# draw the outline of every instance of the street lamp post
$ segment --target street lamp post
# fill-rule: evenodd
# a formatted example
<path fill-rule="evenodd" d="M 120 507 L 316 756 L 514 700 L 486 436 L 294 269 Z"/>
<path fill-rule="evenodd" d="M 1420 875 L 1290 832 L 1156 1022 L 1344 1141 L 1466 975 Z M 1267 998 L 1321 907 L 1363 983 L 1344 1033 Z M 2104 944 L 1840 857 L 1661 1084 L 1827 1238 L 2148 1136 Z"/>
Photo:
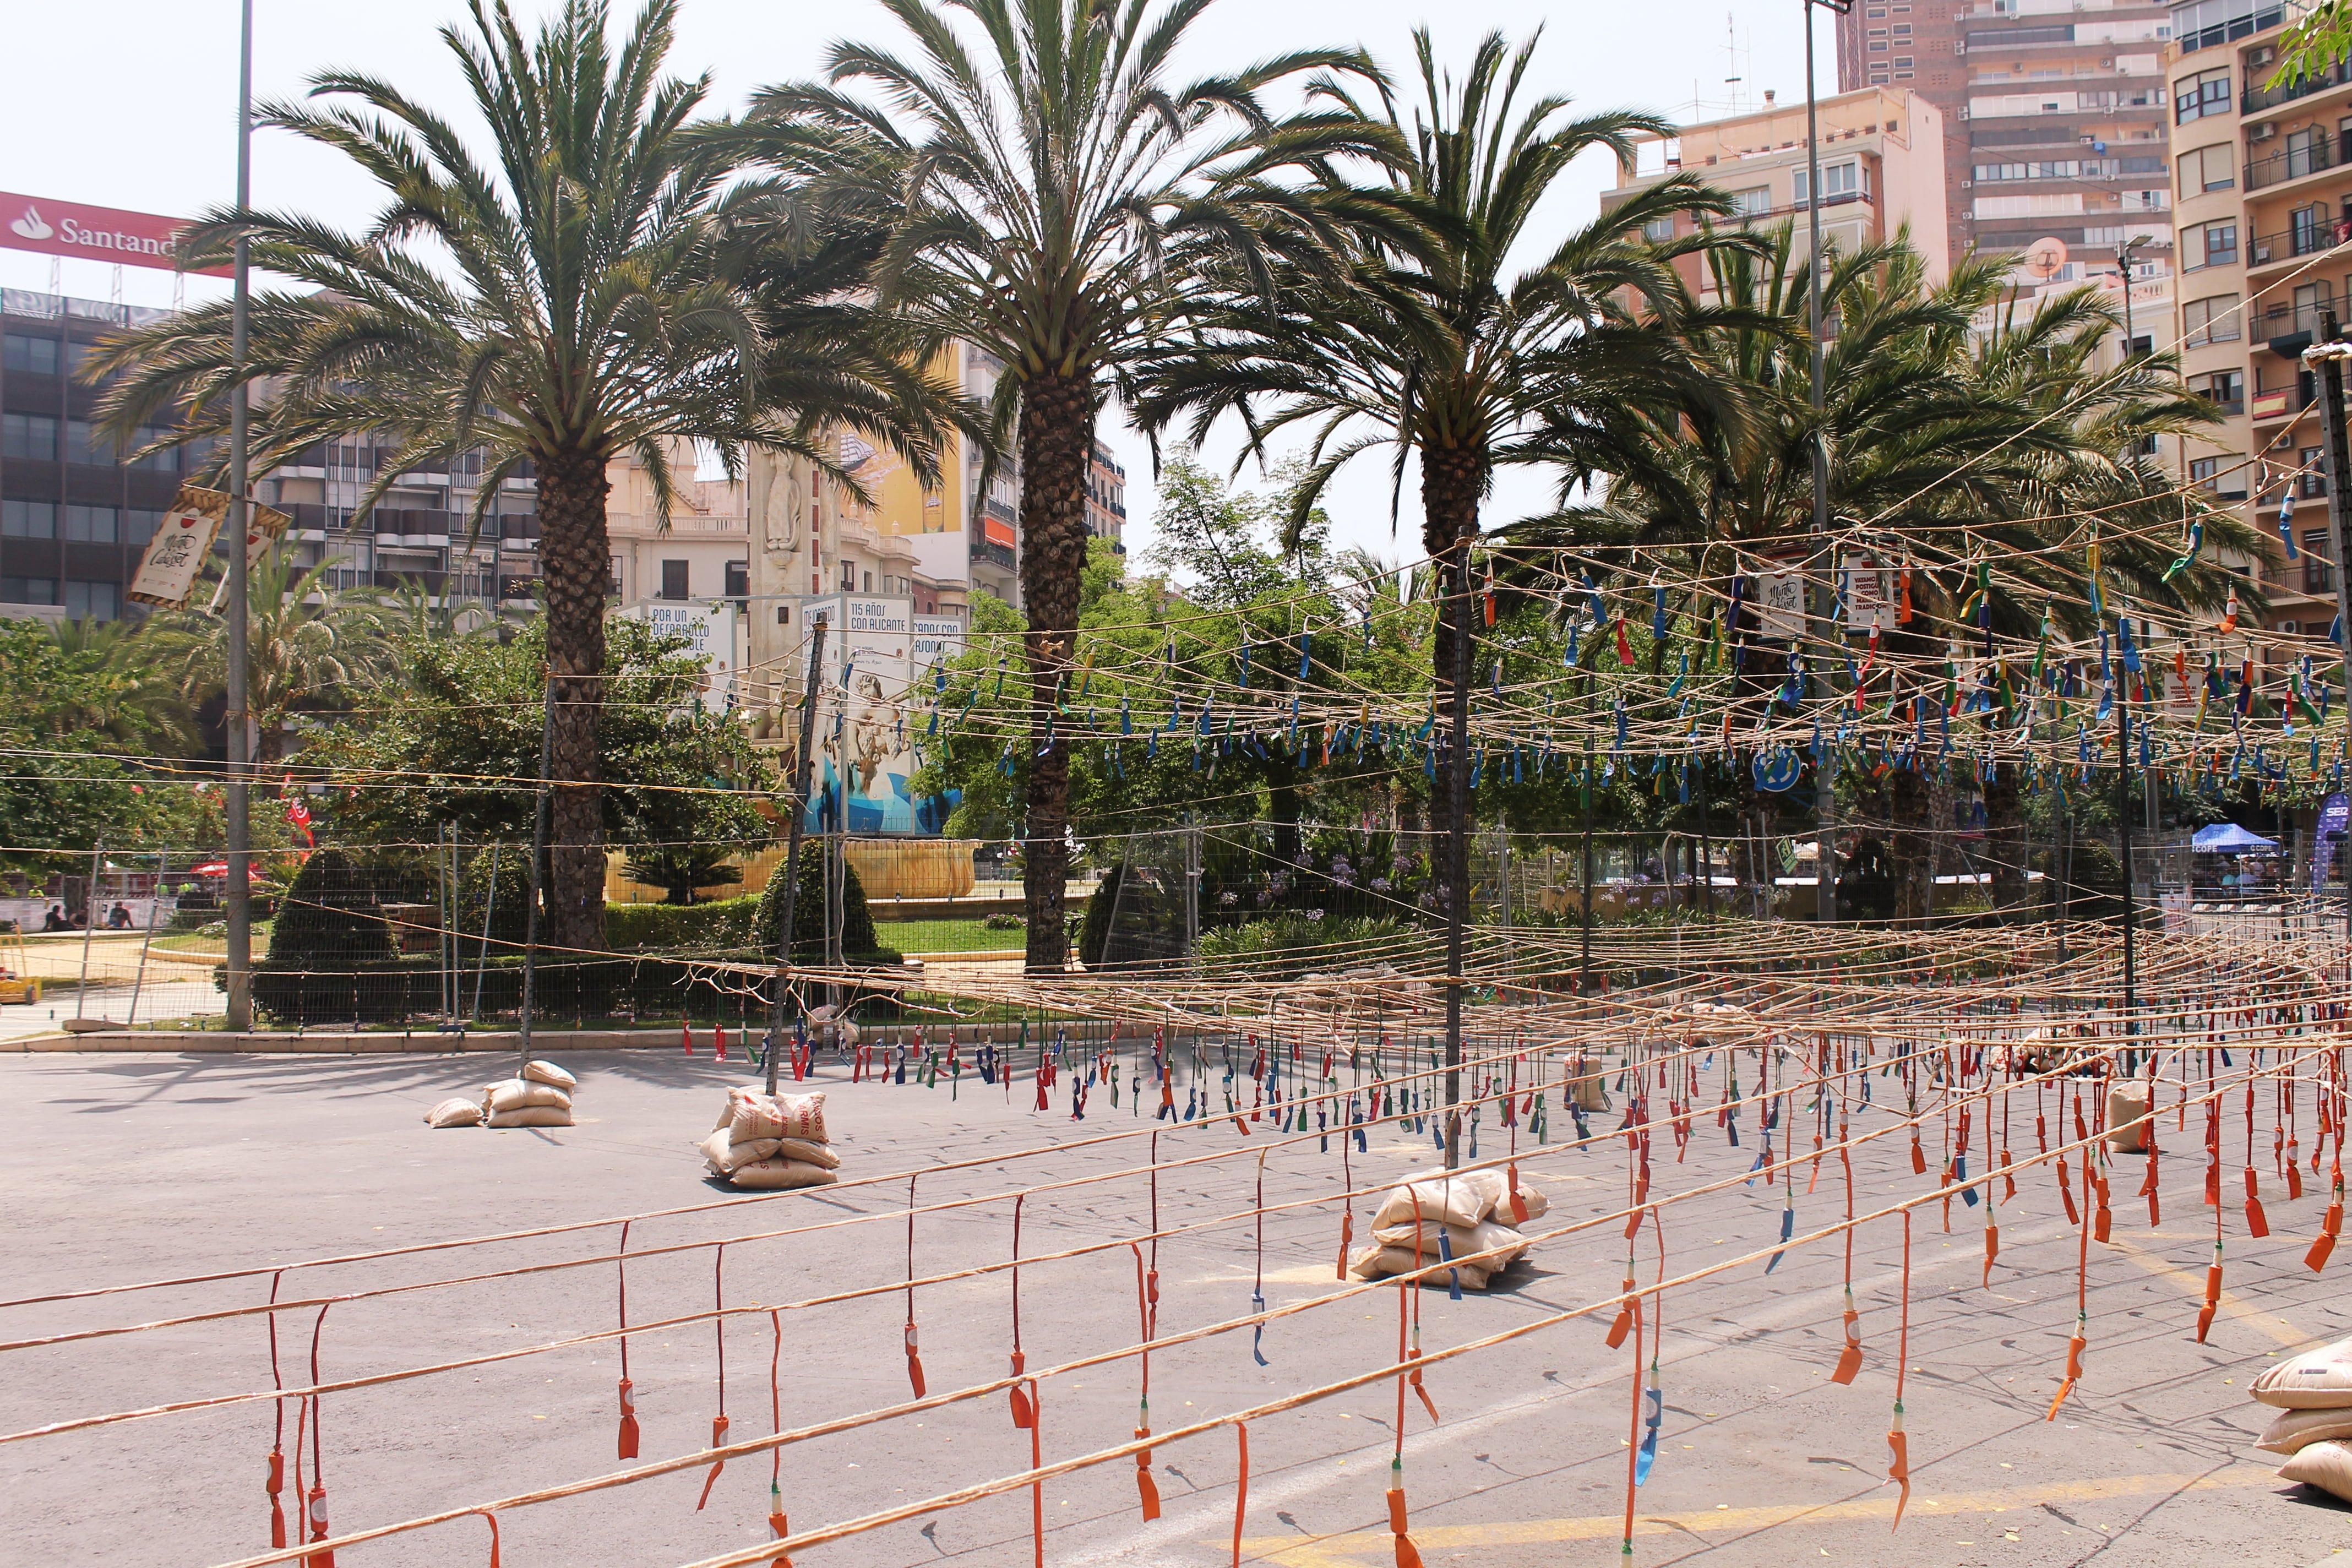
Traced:
<path fill-rule="evenodd" d="M 1817 5 L 1840 16 L 1849 14 L 1853 0 L 1804 0 L 1808 172 L 1807 200 L 1809 236 L 1809 330 L 1811 337 L 1810 399 L 1817 418 L 1811 447 L 1812 511 L 1809 531 L 1817 551 L 1827 546 L 1829 529 L 1829 474 L 1821 416 L 1825 406 L 1822 289 L 1822 247 L 1820 216 L 1822 175 L 1820 162 L 1814 43 L 1811 11 Z M 1824 741 L 1815 762 L 1816 869 L 1816 918 L 1822 922 L 1837 919 L 1834 772 L 1830 742 Z M 1817 626 L 1813 638 L 1817 647 L 1825 647 L 1831 637 L 1840 637 L 1830 584 L 1836 569 L 1833 550 L 1826 573 L 1817 576 L 1809 593 Z"/>
<path fill-rule="evenodd" d="M 231 453 L 226 534 L 229 543 L 226 569 L 227 663 L 225 719 L 227 768 L 225 788 L 226 888 L 226 1026 L 233 1032 L 252 1027 L 249 793 L 249 743 L 248 395 L 245 382 L 249 292 L 249 243 L 241 230 L 235 240 L 232 325 Z M 236 202 L 240 212 L 250 206 L 250 166 L 253 16 L 251 0 L 242 0 Z"/>

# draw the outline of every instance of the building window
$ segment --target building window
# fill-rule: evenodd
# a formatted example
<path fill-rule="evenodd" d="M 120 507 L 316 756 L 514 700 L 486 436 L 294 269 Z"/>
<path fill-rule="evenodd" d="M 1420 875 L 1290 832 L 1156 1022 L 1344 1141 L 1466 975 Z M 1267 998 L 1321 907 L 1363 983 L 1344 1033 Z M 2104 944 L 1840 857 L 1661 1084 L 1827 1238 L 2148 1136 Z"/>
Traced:
<path fill-rule="evenodd" d="M 0 535 L 14 538 L 35 539 L 53 539 L 57 537 L 57 509 L 55 503 L 37 500 L 9 500 L 0 502 Z"/>
<path fill-rule="evenodd" d="M 748 562 L 730 561 L 724 563 L 724 594 L 726 597 L 740 599 L 749 596 Z"/>
<path fill-rule="evenodd" d="M 2305 499 L 2323 497 L 2326 494 L 2326 480 L 2320 447 L 2314 447 L 2301 448 L 2298 458 L 2300 472 L 2297 483 L 2299 494 Z"/>
<path fill-rule="evenodd" d="M 124 542 L 142 549 L 150 542 L 155 531 L 160 525 L 163 513 L 158 510 L 133 508 L 127 512 Z"/>
<path fill-rule="evenodd" d="M 1859 161 L 1850 160 L 1823 166 L 1822 184 L 1822 200 L 1826 202 L 1843 196 L 1850 197 L 1862 192 L 1864 184 Z M 1799 168 L 1793 172 L 1794 199 L 1799 205 L 1808 203 L 1809 170 Z"/>
<path fill-rule="evenodd" d="M 1884 40 L 1875 39 L 1869 41 L 1867 46 L 1868 53 L 1884 53 L 1887 52 L 1888 46 Z"/>
<path fill-rule="evenodd" d="M 2240 318 L 2240 297 L 2233 293 L 2190 301 L 2183 307 L 2184 346 L 2193 348 L 2215 342 L 2238 341 L 2242 335 Z"/>
<path fill-rule="evenodd" d="M 2328 546 L 2328 535 L 2326 530 L 2315 530 L 2303 535 L 2304 571 L 2303 588 L 2306 594 L 2331 594 L 2336 586 Z"/>
<path fill-rule="evenodd" d="M 22 605 L 52 605 L 57 602 L 55 579 L 16 576 L 0 576 L 0 602 Z"/>
<path fill-rule="evenodd" d="M 118 513 L 113 507 L 69 504 L 66 508 L 66 538 L 70 541 L 110 543 L 118 542 Z"/>
<path fill-rule="evenodd" d="M 1671 240 L 1675 234 L 1675 220 L 1672 214 L 1649 220 L 1643 226 L 1643 232 L 1645 239 L 1653 243 L 1664 243 Z"/>
<path fill-rule="evenodd" d="M 2176 123 L 2184 124 L 2200 118 L 2227 112 L 2231 107 L 2229 71 L 2225 68 L 2207 71 L 2185 78 L 2175 84 Z"/>
<path fill-rule="evenodd" d="M 861 591 L 871 594 L 874 590 L 874 583 L 872 572 L 865 572 L 863 575 L 863 587 Z"/>
<path fill-rule="evenodd" d="M 1730 193 L 1735 216 L 1741 217 L 1761 216 L 1769 213 L 1773 207 L 1770 187 L 1759 186 Z"/>
<path fill-rule="evenodd" d="M 2184 233 L 2182 252 L 2184 270 L 2194 270 L 2204 267 L 2237 264 L 2240 256 L 2237 224 L 2232 221 L 2191 226 Z"/>
<path fill-rule="evenodd" d="M 2243 413 L 2243 373 L 2240 370 L 2228 370 L 2189 378 L 2192 390 L 2222 408 L 2224 412 L 2233 415 Z"/>
<path fill-rule="evenodd" d="M 1913 58 L 1909 57 L 1895 57 L 1893 63 L 1897 69 L 1907 70 L 1913 67 Z"/>
<path fill-rule="evenodd" d="M 689 562 L 685 560 L 663 560 L 661 563 L 661 580 L 660 597 L 666 600 L 684 600 L 689 597 Z"/>
<path fill-rule="evenodd" d="M 56 374 L 58 367 L 58 342 L 53 338 L 9 331 L 0 342 L 0 366 L 8 371 L 44 374 Z"/>
<path fill-rule="evenodd" d="M 2234 151 L 2230 143 L 2219 143 L 2180 155 L 2179 162 L 2179 186 L 2180 196 L 2186 198 L 2208 192 L 2234 188 L 2236 171 Z"/>
<path fill-rule="evenodd" d="M 120 586 L 114 583 L 69 581 L 66 584 L 65 606 L 71 618 L 105 621 L 120 618 Z"/>
<path fill-rule="evenodd" d="M 58 458 L 58 422 L 51 416 L 9 413 L 0 416 L 0 458 L 43 461 L 56 461 Z"/>

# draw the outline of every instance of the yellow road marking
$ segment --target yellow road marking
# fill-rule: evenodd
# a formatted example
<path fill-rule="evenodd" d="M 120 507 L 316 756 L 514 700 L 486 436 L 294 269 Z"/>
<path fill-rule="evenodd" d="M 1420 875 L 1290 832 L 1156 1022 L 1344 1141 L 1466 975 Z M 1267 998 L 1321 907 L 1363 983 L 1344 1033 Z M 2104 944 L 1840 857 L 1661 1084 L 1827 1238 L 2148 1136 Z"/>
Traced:
<path fill-rule="evenodd" d="M 2299 1348 L 2311 1344 L 2316 1337 L 2294 1329 L 2287 1321 L 2253 1304 L 2225 1288 L 2221 1294 L 2220 1305 L 2230 1316 L 2249 1325 L 2284 1347 Z M 2174 1283 L 2202 1303 L 2205 1282 L 2202 1274 L 2179 1268 L 2146 1251 L 2129 1240 L 2116 1237 L 2110 1244 L 2125 1257 L 2149 1272 Z"/>
<path fill-rule="evenodd" d="M 1906 1521 L 2034 1508 L 2042 1504 L 2088 1503 L 2163 1494 L 2275 1484 L 2276 1477 L 2266 1467 L 2243 1463 L 2216 1475 L 2142 1475 L 1928 1498 L 1915 1494 Z M 1883 1496 L 1817 1505 L 1778 1505 L 1666 1514 L 1636 1514 L 1635 1534 L 1687 1532 L 1704 1535 L 1748 1532 L 1788 1525 L 1893 1520 L 1896 1500 L 1891 1489 Z M 1421 1552 L 1622 1538 L 1622 1514 L 1473 1525 L 1415 1527 L 1411 1536 Z M 1246 1538 L 1241 1542 L 1246 1558 L 1286 1568 L 1355 1568 L 1392 1560 L 1394 1538 L 1387 1532 L 1362 1531 L 1303 1540 L 1296 1535 Z M 1230 1541 L 1203 1543 L 1229 1549 Z"/>

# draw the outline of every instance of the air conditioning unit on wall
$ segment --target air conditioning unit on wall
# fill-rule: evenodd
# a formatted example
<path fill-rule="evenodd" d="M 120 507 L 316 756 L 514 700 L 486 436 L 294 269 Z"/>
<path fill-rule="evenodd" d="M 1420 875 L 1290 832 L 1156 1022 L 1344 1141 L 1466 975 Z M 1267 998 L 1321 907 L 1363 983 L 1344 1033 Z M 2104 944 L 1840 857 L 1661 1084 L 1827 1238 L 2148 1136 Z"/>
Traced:
<path fill-rule="evenodd" d="M 2264 142 L 2274 138 L 2276 134 L 2276 126 L 2274 121 L 2265 121 L 2253 125 L 2250 132 L 2250 140 L 2256 142 Z"/>

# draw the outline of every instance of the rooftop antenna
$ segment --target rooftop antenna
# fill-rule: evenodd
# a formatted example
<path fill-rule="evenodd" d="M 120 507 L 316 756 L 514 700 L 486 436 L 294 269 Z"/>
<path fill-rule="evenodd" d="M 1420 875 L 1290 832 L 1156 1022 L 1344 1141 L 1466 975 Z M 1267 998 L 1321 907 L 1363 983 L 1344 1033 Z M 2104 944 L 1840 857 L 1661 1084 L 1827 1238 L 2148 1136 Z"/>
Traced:
<path fill-rule="evenodd" d="M 1727 65 L 1731 73 L 1723 79 L 1727 89 L 1729 115 L 1736 116 L 1740 112 L 1741 85 L 1744 81 L 1736 36 L 1736 16 L 1727 11 Z"/>

